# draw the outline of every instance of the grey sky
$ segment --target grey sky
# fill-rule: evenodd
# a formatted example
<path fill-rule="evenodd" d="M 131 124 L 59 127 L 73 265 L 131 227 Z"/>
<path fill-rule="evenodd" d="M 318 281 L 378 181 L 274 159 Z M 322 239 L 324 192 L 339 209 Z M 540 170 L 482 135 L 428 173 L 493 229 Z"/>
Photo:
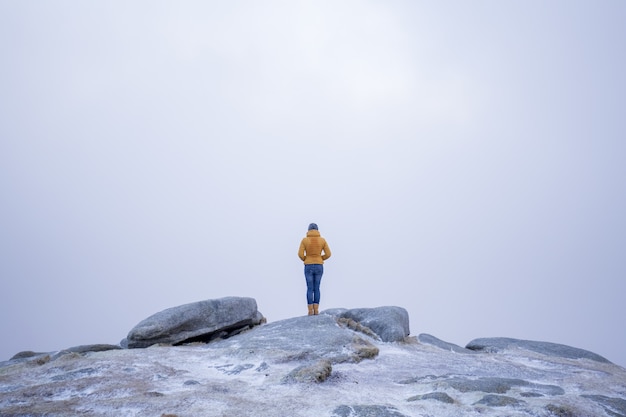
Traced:
<path fill-rule="evenodd" d="M 563 343 L 593 351 L 626 366 L 626 334 L 623 330 L 626 238 L 626 117 L 626 3 L 622 1 L 377 1 L 219 1 L 0 1 L 0 274 L 2 281 L 0 312 L 0 361 L 22 350 L 50 351 L 80 344 L 119 342 L 138 321 L 164 308 L 203 299 L 234 295 L 254 297 L 270 322 L 306 313 L 305 285 L 297 248 L 309 222 L 316 221 L 334 253 L 324 269 L 321 308 L 399 305 L 409 310 L 412 334 L 425 333 L 462 345 L 477 337 L 503 336 Z"/>

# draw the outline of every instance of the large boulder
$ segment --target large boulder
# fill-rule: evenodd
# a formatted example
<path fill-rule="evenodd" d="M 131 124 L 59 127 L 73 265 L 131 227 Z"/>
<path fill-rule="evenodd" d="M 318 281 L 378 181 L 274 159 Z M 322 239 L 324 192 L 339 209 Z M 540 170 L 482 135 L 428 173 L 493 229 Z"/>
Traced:
<path fill-rule="evenodd" d="M 240 356 L 245 357 L 262 352 L 266 360 L 271 360 L 284 363 L 296 361 L 316 362 L 320 360 L 328 360 L 331 364 L 344 363 L 357 363 L 365 359 L 370 359 L 378 356 L 379 350 L 372 342 L 376 339 L 372 339 L 362 333 L 341 325 L 335 318 L 329 315 L 321 314 L 314 316 L 302 316 L 270 323 L 228 339 L 216 341 L 206 345 L 206 348 L 214 351 L 223 350 L 227 352 L 236 352 Z"/>
<path fill-rule="evenodd" d="M 340 309 L 330 309 L 322 312 L 336 317 L 351 319 L 360 324 L 367 327 L 379 336 L 382 341 L 387 342 L 395 342 L 404 340 L 410 333 L 408 312 L 404 308 L 395 306 L 386 306 L 374 308 Z"/>
<path fill-rule="evenodd" d="M 219 337 L 226 337 L 259 324 L 264 321 L 263 316 L 258 312 L 256 300 L 252 298 L 242 297 L 227 297 L 219 299 L 205 300 L 166 309 L 151 316 L 138 323 L 129 333 L 125 342 L 128 348 L 144 348 L 156 344 L 178 344 L 195 341 L 201 341 L 206 342 Z"/>
<path fill-rule="evenodd" d="M 494 338 L 484 338 L 474 339 L 466 345 L 466 348 L 476 351 L 497 352 L 504 350 L 519 349 L 523 349 L 539 353 L 550 356 L 574 359 L 589 359 L 600 362 L 607 363 L 612 363 L 605 358 L 595 353 L 582 349 L 560 344 L 548 342 L 525 340 L 501 337 Z"/>

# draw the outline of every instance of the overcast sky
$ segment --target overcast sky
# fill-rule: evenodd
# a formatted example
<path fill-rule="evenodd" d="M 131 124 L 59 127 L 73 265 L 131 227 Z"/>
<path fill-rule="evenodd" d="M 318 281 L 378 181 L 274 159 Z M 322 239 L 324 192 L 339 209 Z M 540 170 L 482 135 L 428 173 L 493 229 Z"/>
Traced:
<path fill-rule="evenodd" d="M 308 224 L 316 221 L 334 253 L 325 265 L 320 309 L 397 305 L 408 309 L 412 334 L 426 333 L 463 346 L 473 338 L 500 336 L 555 342 L 588 349 L 626 367 L 626 214 L 626 2 L 620 0 L 582 1 L 126 1 L 0 1 L 0 307 L 1 361 L 22 350 L 51 351 L 83 344 L 119 342 L 141 319 L 171 306 L 232 295 L 254 297 L 269 322 L 306 314 L 305 281 L 297 250 Z"/>

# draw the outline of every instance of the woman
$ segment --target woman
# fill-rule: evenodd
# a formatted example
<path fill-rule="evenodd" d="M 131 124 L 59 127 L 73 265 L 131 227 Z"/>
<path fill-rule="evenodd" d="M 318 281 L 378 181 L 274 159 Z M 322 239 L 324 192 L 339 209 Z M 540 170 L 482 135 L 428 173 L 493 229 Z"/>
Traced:
<path fill-rule="evenodd" d="M 304 262 L 304 271 L 307 287 L 307 293 L 308 315 L 319 315 L 320 290 L 320 285 L 323 272 L 323 262 L 331 256 L 331 251 L 325 239 L 320 235 L 317 224 L 311 223 L 308 228 L 306 237 L 302 239 L 298 254 L 299 258 Z"/>

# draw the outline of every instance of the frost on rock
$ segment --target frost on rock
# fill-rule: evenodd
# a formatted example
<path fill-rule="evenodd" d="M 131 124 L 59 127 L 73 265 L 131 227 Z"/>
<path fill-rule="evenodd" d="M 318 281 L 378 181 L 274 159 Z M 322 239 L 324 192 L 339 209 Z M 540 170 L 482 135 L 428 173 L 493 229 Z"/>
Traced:
<path fill-rule="evenodd" d="M 283 380 L 285 383 L 294 382 L 314 382 L 318 383 L 323 382 L 329 377 L 332 371 L 332 365 L 329 360 L 323 359 L 309 365 L 303 365 L 298 367 L 289 373 Z"/>
<path fill-rule="evenodd" d="M 265 319 L 258 313 L 256 301 L 252 298 L 240 297 L 226 297 L 220 299 L 206 300 L 174 307 L 156 313 L 137 324 L 129 333 L 125 342 L 129 348 L 144 348 L 156 344 L 177 344 L 196 341 L 206 342 L 219 337 L 228 337 L 259 324 Z"/>
<path fill-rule="evenodd" d="M 416 395 L 407 399 L 407 401 L 433 400 L 439 401 L 445 403 L 452 404 L 454 403 L 454 399 L 444 392 L 431 392 L 426 394 L 420 395 Z"/>
<path fill-rule="evenodd" d="M 378 349 L 374 344 L 375 340 L 368 337 L 359 332 L 339 326 L 336 319 L 328 315 L 298 317 L 268 324 L 259 327 L 252 331 L 224 340 L 219 341 L 206 345 L 207 349 L 228 349 L 236 348 L 241 356 L 254 355 L 261 352 L 282 362 L 307 361 L 326 359 L 332 363 L 355 362 L 374 357 L 378 354 Z"/>
<path fill-rule="evenodd" d="M 600 362 L 611 363 L 607 359 L 595 353 L 582 349 L 555 343 L 538 341 L 524 340 L 499 337 L 501 338 L 481 338 L 473 340 L 467 344 L 466 348 L 475 351 L 497 352 L 505 350 L 516 349 L 524 349 L 551 356 L 573 359 L 588 359 Z"/>
<path fill-rule="evenodd" d="M 323 311 L 324 314 L 332 315 L 338 318 L 350 319 L 368 328 L 385 342 L 396 342 L 401 341 L 410 334 L 409 318 L 407 310 L 401 307 L 393 306 L 385 306 L 374 308 L 340 309 L 334 309 Z"/>
<path fill-rule="evenodd" d="M 433 337 L 407 338 L 393 342 L 384 341 L 381 329 L 370 333 L 371 327 L 353 318 L 332 314 L 294 318 L 257 326 L 228 338 L 176 346 L 159 346 L 148 349 L 79 349 L 48 353 L 28 353 L 0 364 L 0 416 L 136 416 L 219 417 L 226 416 L 259 417 L 416 417 L 494 417 L 499 416 L 522 417 L 626 417 L 626 370 L 614 364 L 589 358 L 573 358 L 543 350 L 508 348 L 496 351 L 482 350 L 469 354 Z"/>
<path fill-rule="evenodd" d="M 399 412 L 395 407 L 379 405 L 352 405 L 354 406 L 341 405 L 333 410 L 333 417 L 407 417 L 406 415 Z"/>

